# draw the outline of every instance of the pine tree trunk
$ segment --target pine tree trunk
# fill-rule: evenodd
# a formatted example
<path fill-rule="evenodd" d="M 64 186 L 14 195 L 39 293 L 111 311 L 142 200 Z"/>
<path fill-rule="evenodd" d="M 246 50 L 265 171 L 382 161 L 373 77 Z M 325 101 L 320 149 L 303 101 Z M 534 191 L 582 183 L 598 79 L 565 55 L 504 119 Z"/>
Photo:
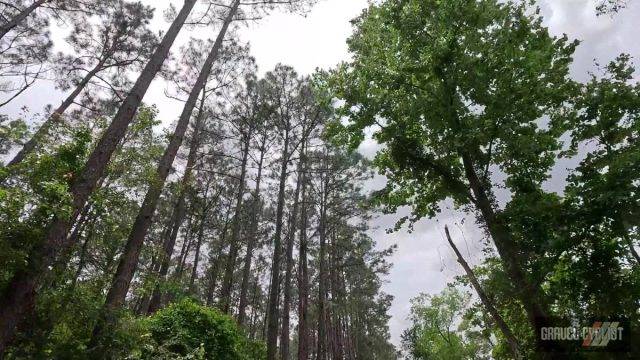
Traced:
<path fill-rule="evenodd" d="M 89 217 L 89 213 L 92 207 L 92 203 L 87 203 L 83 209 L 76 222 L 73 227 L 72 231 L 69 235 L 67 241 L 73 244 L 77 244 L 88 222 Z M 55 267 L 54 273 L 60 272 L 67 268 L 68 265 L 72 259 L 75 248 L 70 246 L 64 253 L 60 254 L 59 259 L 56 259 L 54 267 Z M 57 279 L 54 277 L 46 280 L 51 282 L 50 283 L 44 282 L 39 286 L 54 288 L 58 286 Z"/>
<path fill-rule="evenodd" d="M 170 235 L 170 233 L 174 219 L 175 206 L 172 211 L 169 215 L 163 230 L 157 243 L 153 245 L 155 247 L 166 242 L 166 240 Z M 153 281 L 156 281 L 157 275 L 160 270 L 161 262 L 161 257 L 157 254 L 154 253 L 151 259 L 151 263 L 147 271 L 148 272 L 147 276 L 151 276 Z M 148 312 L 152 294 L 145 293 L 140 301 L 136 311 L 137 315 L 146 315 Z"/>
<path fill-rule="evenodd" d="M 187 218 L 187 235 L 183 240 L 181 250 L 178 258 L 179 262 L 176 270 L 174 274 L 174 279 L 180 280 L 184 271 L 184 268 L 186 264 L 186 259 L 191 249 L 192 242 L 192 236 L 190 235 L 193 224 L 192 216 Z"/>
<path fill-rule="evenodd" d="M 169 238 L 163 249 L 164 255 L 158 281 L 162 282 L 166 279 L 176 240 L 183 222 L 186 215 L 186 198 L 188 193 L 190 193 L 191 179 L 197 156 L 199 145 L 199 138 L 205 111 L 204 106 L 206 95 L 204 85 L 201 91 L 200 106 L 195 123 L 189 151 L 187 162 L 183 176 L 181 180 L 177 204 L 174 212 L 175 217 Z M 149 313 L 153 313 L 161 308 L 162 302 L 162 292 L 158 283 L 154 290 L 148 311 Z M 150 209 L 150 218 L 151 218 L 157 204 L 158 196 L 155 200 L 152 211 Z M 146 233 L 145 229 L 142 237 L 142 242 Z M 161 192 L 162 185 L 157 185 Z M 135 233 L 135 226 L 132 232 Z"/>
<path fill-rule="evenodd" d="M 308 266 L 307 251 L 308 253 L 307 234 L 306 232 L 308 219 L 307 186 L 307 180 L 306 169 L 302 168 L 301 194 L 301 208 L 300 223 L 299 246 L 298 285 L 298 359 L 310 359 L 309 313 L 308 311 L 309 295 L 309 287 Z M 300 161 L 306 161 L 306 157 L 302 153 Z"/>
<path fill-rule="evenodd" d="M 242 207 L 245 190 L 245 182 L 248 156 L 252 133 L 249 129 L 243 143 L 241 166 L 238 188 L 232 224 L 230 244 L 230 248 L 226 264 L 221 291 L 221 310 L 226 313 L 230 313 L 231 303 L 231 296 L 233 285 L 233 276 L 235 271 L 237 256 L 238 258 L 241 217 Z"/>
<path fill-rule="evenodd" d="M 319 269 L 318 280 L 319 284 L 318 289 L 318 314 L 317 347 L 316 360 L 327 360 L 327 324 L 328 320 L 327 311 L 327 293 L 326 239 L 327 204 L 328 180 L 328 175 L 324 174 L 323 184 L 321 192 L 319 231 L 320 244 L 319 255 Z"/>
<path fill-rule="evenodd" d="M 46 273 L 59 254 L 72 245 L 66 241 L 68 231 L 87 201 L 103 174 L 110 159 L 126 132 L 147 90 L 155 76 L 162 66 L 176 37 L 180 31 L 197 0 L 185 0 L 183 7 L 165 35 L 162 41 L 143 70 L 112 122 L 96 145 L 82 171 L 75 179 L 71 185 L 70 192 L 73 198 L 72 215 L 67 218 L 55 218 L 40 248 L 35 251 L 28 268 L 14 274 L 0 300 L 0 354 L 4 353 L 7 343 L 13 336 L 15 328 L 25 312 L 35 301 L 37 280 Z"/>
<path fill-rule="evenodd" d="M 244 260 L 242 280 L 237 321 L 239 325 L 244 325 L 246 308 L 248 305 L 248 292 L 253 254 L 255 247 L 257 243 L 259 219 L 262 211 L 261 206 L 261 199 L 260 195 L 261 189 L 261 182 L 267 136 L 264 134 L 260 150 L 260 157 L 258 165 L 258 170 L 254 192 L 254 196 L 252 208 L 252 215 L 250 228 L 250 232 L 247 243 L 247 249 Z"/>
<path fill-rule="evenodd" d="M 254 278 L 252 300 L 252 307 L 250 321 L 251 320 L 249 333 L 251 334 L 251 339 L 256 339 L 258 335 L 257 334 L 257 326 L 259 318 L 259 312 L 258 305 L 260 301 L 260 290 L 259 277 L 256 275 Z"/>
<path fill-rule="evenodd" d="M 214 298 L 215 290 L 217 286 L 218 274 L 222 260 L 224 257 L 223 253 L 226 243 L 226 238 L 230 221 L 230 212 L 231 204 L 228 205 L 226 211 L 226 217 L 219 241 L 216 248 L 212 249 L 210 253 L 209 278 L 207 289 L 207 298 L 206 300 L 207 306 L 212 306 Z"/>
<path fill-rule="evenodd" d="M 515 359 L 521 359 L 518 342 L 508 326 L 480 285 L 480 284 L 473 271 L 457 248 L 450 235 L 448 227 L 445 225 L 445 232 L 448 241 L 455 253 L 459 262 L 465 271 L 471 283 L 485 308 L 489 313 L 503 334 Z"/>
<path fill-rule="evenodd" d="M 344 341 L 345 357 L 349 360 L 354 360 L 358 357 L 355 354 L 354 336 L 351 328 L 352 321 L 353 307 L 348 302 L 346 305 L 346 313 L 342 320 L 342 330 Z M 345 277 L 345 270 L 344 266 L 339 272 L 340 288 L 341 295 L 343 299 L 347 298 L 349 294 Z"/>
<path fill-rule="evenodd" d="M 195 282 L 197 278 L 197 271 L 199 266 L 200 252 L 202 244 L 204 237 L 204 232 L 207 214 L 208 214 L 208 206 L 204 205 L 201 212 L 200 221 L 198 232 L 193 263 L 192 271 L 189 284 L 189 293 L 195 294 Z M 207 199 L 210 185 L 210 182 L 207 182 L 204 197 L 205 201 Z"/>
<path fill-rule="evenodd" d="M 21 11 L 13 18 L 6 23 L 0 26 L 0 40 L 10 31 L 27 18 L 30 14 L 49 0 L 37 0 L 29 6 Z"/>
<path fill-rule="evenodd" d="M 171 231 L 171 235 L 168 237 L 163 245 L 162 253 L 159 270 L 157 274 L 157 278 L 155 286 L 151 296 L 149 306 L 147 310 L 147 314 L 152 314 L 159 310 L 162 305 L 162 301 L 164 293 L 161 289 L 162 284 L 166 281 L 166 276 L 168 272 L 173 254 L 175 243 L 177 236 L 178 230 Z"/>
<path fill-rule="evenodd" d="M 343 295 L 341 291 L 339 280 L 339 268 L 341 265 L 341 260 L 338 256 L 336 248 L 337 248 L 336 242 L 337 240 L 335 230 L 332 232 L 330 248 L 330 267 L 329 272 L 331 283 L 330 289 L 332 296 L 331 295 L 332 303 L 332 335 L 333 343 L 332 347 L 333 355 L 333 359 L 344 360 L 344 346 L 342 332 L 341 317 L 339 311 Z"/>
<path fill-rule="evenodd" d="M 300 158 L 297 171 L 298 177 L 294 195 L 294 201 L 292 211 L 290 217 L 286 248 L 286 261 L 284 285 L 283 291 L 284 295 L 282 313 L 281 348 L 281 360 L 289 360 L 290 334 L 290 324 L 291 292 L 293 265 L 293 253 L 297 224 L 297 219 L 299 207 L 299 200 L 301 188 L 301 184 L 303 180 L 303 169 L 305 165 L 303 161 L 304 153 L 304 144 L 300 152 Z"/>
<path fill-rule="evenodd" d="M 72 289 L 75 288 L 78 281 L 86 264 L 86 259 L 90 240 L 93 235 L 95 228 L 95 219 L 88 220 L 90 228 L 87 233 L 84 241 L 80 251 L 78 265 L 74 278 L 71 285 Z"/>
<path fill-rule="evenodd" d="M 282 243 L 282 231 L 286 183 L 288 177 L 289 149 L 290 135 L 288 127 L 285 131 L 284 147 L 282 154 L 282 159 L 277 206 L 276 211 L 276 225 L 274 237 L 272 265 L 267 314 L 267 360 L 275 360 L 277 356 L 277 346 L 279 322 L 279 306 L 280 282 Z"/>

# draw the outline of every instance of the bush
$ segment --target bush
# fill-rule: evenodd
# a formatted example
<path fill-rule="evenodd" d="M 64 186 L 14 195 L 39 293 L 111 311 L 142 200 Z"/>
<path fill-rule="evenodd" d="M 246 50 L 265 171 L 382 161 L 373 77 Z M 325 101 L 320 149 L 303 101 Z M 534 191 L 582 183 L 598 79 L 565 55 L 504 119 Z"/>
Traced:
<path fill-rule="evenodd" d="M 264 344 L 250 341 L 238 327 L 233 319 L 211 308 L 204 307 L 191 300 L 187 299 L 163 309 L 147 320 L 150 341 L 142 348 L 141 359 L 204 359 L 227 360 L 258 360 L 266 358 Z"/>
<path fill-rule="evenodd" d="M 89 289 L 79 287 L 72 291 L 57 291 L 44 293 L 32 317 L 24 324 L 31 330 L 19 332 L 5 358 L 12 360 L 41 359 L 63 359 L 76 360 L 95 359 L 164 360 L 209 360 L 260 360 L 266 358 L 266 349 L 264 343 L 249 340 L 231 317 L 222 314 L 215 309 L 202 306 L 189 299 L 173 304 L 150 317 L 136 317 L 126 310 L 116 313 L 117 322 L 100 341 L 100 350 L 91 349 L 87 347 L 95 321 L 101 309 L 102 300 Z"/>

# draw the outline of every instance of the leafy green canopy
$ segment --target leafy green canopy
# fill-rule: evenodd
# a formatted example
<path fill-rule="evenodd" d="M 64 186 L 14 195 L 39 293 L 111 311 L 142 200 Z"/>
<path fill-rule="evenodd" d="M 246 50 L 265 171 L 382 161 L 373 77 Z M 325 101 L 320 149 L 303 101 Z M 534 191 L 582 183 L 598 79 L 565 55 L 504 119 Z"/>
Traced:
<path fill-rule="evenodd" d="M 326 83 L 336 98 L 342 100 L 339 110 L 343 122 L 334 122 L 330 134 L 354 148 L 364 140 L 366 128 L 374 128 L 374 140 L 385 146 L 376 156 L 376 164 L 389 179 L 384 202 L 390 212 L 403 205 L 412 205 L 415 219 L 437 214 L 439 200 L 453 198 L 459 204 L 470 204 L 470 195 L 466 185 L 460 181 L 464 174 L 461 156 L 466 153 L 486 177 L 491 166 L 497 166 L 507 174 L 507 185 L 515 191 L 537 187 L 547 178 L 547 172 L 554 162 L 554 153 L 559 147 L 555 130 L 545 125 L 548 120 L 555 118 L 575 87 L 568 77 L 568 69 L 577 43 L 550 36 L 537 14 L 528 12 L 526 7 L 491 0 L 473 1 L 404 0 L 390 1 L 371 7 L 355 22 L 356 31 L 348 43 L 354 59 L 326 77 Z"/>
<path fill-rule="evenodd" d="M 567 154 L 578 153 L 580 149 L 589 149 L 584 158 L 568 178 L 568 184 L 565 190 L 562 216 L 558 225 L 564 240 L 556 256 L 558 262 L 553 272 L 553 289 L 562 295 L 563 311 L 585 318 L 591 315 L 624 316 L 638 322 L 638 300 L 640 296 L 640 258 L 635 248 L 640 237 L 640 84 L 633 81 L 634 70 L 627 55 L 622 55 L 605 67 L 603 74 L 593 75 L 590 81 L 584 85 L 577 99 L 575 116 L 567 118 L 572 140 Z"/>

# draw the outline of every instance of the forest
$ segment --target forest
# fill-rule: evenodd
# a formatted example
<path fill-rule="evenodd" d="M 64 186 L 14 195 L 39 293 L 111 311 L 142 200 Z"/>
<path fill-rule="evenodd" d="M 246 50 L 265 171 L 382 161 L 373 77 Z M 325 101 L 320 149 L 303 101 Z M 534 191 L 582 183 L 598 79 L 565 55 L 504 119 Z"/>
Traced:
<path fill-rule="evenodd" d="M 537 1 L 528 0 L 372 0 L 351 23 L 347 60 L 305 75 L 286 63 L 261 70 L 242 31 L 278 12 L 306 16 L 324 0 L 0 0 L 0 359 L 440 360 L 501 359 L 640 359 L 640 81 L 630 52 L 594 60 L 595 71 L 575 76 L 572 71 L 581 40 L 550 32 Z M 385 233 L 412 233 L 421 221 L 436 220 L 460 273 L 437 294 L 416 288 L 400 340 L 391 335 L 393 294 L 387 291 L 393 256 L 403 244 L 389 244 L 374 236 L 378 217 L 403 213 Z M 474 261 L 442 211 L 451 206 L 478 229 L 482 261 Z M 633 1 L 589 1 L 593 14 L 614 19 L 638 4 Z M 63 101 L 36 110 L 23 105 L 43 83 L 51 84 Z M 560 191 L 548 187 L 556 168 L 568 162 L 577 164 L 565 170 Z M 175 118 L 165 119 L 157 105 L 169 99 L 178 105 Z M 366 157 L 361 148 L 375 142 L 375 155 Z M 438 246 L 428 239 L 420 242 L 426 248 Z M 381 177 L 385 185 L 371 188 Z"/>

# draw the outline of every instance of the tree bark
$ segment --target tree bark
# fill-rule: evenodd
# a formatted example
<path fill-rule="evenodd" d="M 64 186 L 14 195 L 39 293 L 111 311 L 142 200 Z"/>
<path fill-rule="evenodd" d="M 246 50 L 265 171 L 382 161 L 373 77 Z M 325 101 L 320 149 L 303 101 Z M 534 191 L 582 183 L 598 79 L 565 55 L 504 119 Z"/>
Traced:
<path fill-rule="evenodd" d="M 10 31 L 23 21 L 32 13 L 41 6 L 49 0 L 37 0 L 29 6 L 21 11 L 13 18 L 5 24 L 0 27 L 0 40 Z"/>
<path fill-rule="evenodd" d="M 448 228 L 445 224 L 445 231 L 448 242 L 456 254 L 458 262 L 459 262 L 465 271 L 469 280 L 474 288 L 484 306 L 498 326 L 498 327 L 503 334 L 515 359 L 520 359 L 522 358 L 517 340 L 509 327 L 497 310 L 492 302 L 482 288 L 473 271 L 464 258 L 453 241 Z"/>
<path fill-rule="evenodd" d="M 245 320 L 245 314 L 248 303 L 248 292 L 253 254 L 255 247 L 257 243 L 259 219 L 262 211 L 261 206 L 261 199 L 260 195 L 261 189 L 261 182 L 264 158 L 265 156 L 267 135 L 264 134 L 260 150 L 260 156 L 258 166 L 258 170 L 254 192 L 254 196 L 252 208 L 252 214 L 250 232 L 247 243 L 247 250 L 245 255 L 239 304 L 237 321 L 239 325 L 243 325 Z"/>
<path fill-rule="evenodd" d="M 96 187 L 98 180 L 102 177 L 110 159 L 126 132 L 147 90 L 155 76 L 162 66 L 176 37 L 180 31 L 197 0 L 185 0 L 183 7 L 165 35 L 162 41 L 141 73 L 138 79 L 118 111 L 114 119 L 97 144 L 80 174 L 72 182 L 70 192 L 73 198 L 72 209 L 72 215 L 68 217 L 59 217 L 54 219 L 42 244 L 35 252 L 28 267 L 14 274 L 0 300 L 0 354 L 4 353 L 7 343 L 13 336 L 17 324 L 29 307 L 35 301 L 37 281 L 48 269 L 60 252 L 64 252 L 71 244 L 66 241 L 68 231 Z"/>
<path fill-rule="evenodd" d="M 306 169 L 302 168 L 301 195 L 301 206 L 299 244 L 298 286 L 299 299 L 298 306 L 298 359 L 309 359 L 310 352 L 309 321 L 308 305 L 309 301 L 309 287 L 307 249 L 307 236 L 306 232 L 308 219 L 307 208 L 308 210 L 306 187 L 307 189 L 307 180 Z M 306 161 L 304 153 L 301 156 L 301 161 Z"/>
<path fill-rule="evenodd" d="M 207 214 L 208 214 L 208 206 L 204 206 L 201 212 L 200 221 L 198 232 L 193 263 L 192 271 L 190 279 L 189 288 L 189 293 L 194 294 L 195 292 L 195 281 L 197 278 L 197 272 L 199 264 L 200 252 L 202 244 L 204 237 L 204 232 Z M 210 182 L 207 182 L 204 197 L 205 201 L 209 191 Z"/>
<path fill-rule="evenodd" d="M 230 212 L 231 204 L 229 203 L 226 210 L 226 217 L 219 241 L 216 248 L 215 248 L 210 251 L 209 270 L 209 281 L 208 281 L 206 302 L 207 306 L 213 306 L 214 295 L 217 283 L 220 264 L 223 258 L 223 251 L 226 244 L 226 238 L 230 221 Z"/>
<path fill-rule="evenodd" d="M 340 303 L 344 295 L 341 291 L 339 275 L 339 269 L 342 263 L 342 262 L 337 253 L 336 232 L 334 229 L 332 232 L 330 247 L 330 266 L 329 270 L 330 280 L 330 288 L 332 303 L 332 322 L 331 326 L 332 332 L 332 345 L 333 359 L 344 360 L 344 342 L 342 330 L 342 321 L 339 311 L 340 307 Z"/>
<path fill-rule="evenodd" d="M 181 250 L 178 258 L 179 262 L 174 274 L 174 279 L 181 279 L 182 275 L 184 271 L 184 267 L 186 264 L 186 259 L 191 249 L 192 243 L 192 238 L 190 234 L 193 226 L 192 216 L 187 218 L 187 236 L 183 240 Z"/>
<path fill-rule="evenodd" d="M 277 355 L 277 345 L 279 322 L 279 309 L 280 267 L 282 248 L 282 232 L 285 190 L 286 186 L 288 165 L 289 161 L 289 144 L 290 140 L 289 125 L 287 124 L 282 155 L 282 159 L 277 206 L 276 211 L 276 224 L 274 237 L 273 252 L 271 275 L 271 280 L 267 313 L 267 360 L 275 360 Z"/>
<path fill-rule="evenodd" d="M 328 178 L 328 174 L 323 174 L 324 177 L 321 192 L 320 211 L 319 230 L 320 245 L 319 254 L 319 262 L 318 310 L 317 347 L 316 360 L 327 360 L 327 329 L 326 325 L 328 321 L 327 312 L 327 301 L 326 256 L 326 235 Z"/>
<path fill-rule="evenodd" d="M 86 264 L 86 260 L 89 244 L 94 232 L 95 228 L 95 219 L 90 219 L 88 222 L 90 223 L 89 227 L 90 227 L 86 235 L 85 234 L 85 239 L 82 246 L 80 251 L 78 265 L 71 287 L 75 288 L 78 281 Z"/>
<path fill-rule="evenodd" d="M 281 345 L 281 360 L 288 360 L 289 356 L 290 338 L 290 314 L 292 275 L 294 262 L 293 259 L 293 251 L 297 226 L 297 220 L 299 208 L 299 201 L 302 181 L 304 181 L 303 170 L 304 172 L 304 142 L 300 151 L 300 158 L 297 169 L 298 177 L 294 194 L 294 201 L 290 217 L 286 248 L 286 258 L 285 277 L 283 293 L 284 293 L 282 316 Z"/>
<path fill-rule="evenodd" d="M 231 232 L 230 247 L 225 270 L 221 292 L 221 310 L 226 313 L 230 313 L 231 301 L 231 296 L 233 285 L 233 279 L 239 247 L 240 227 L 242 207 L 245 190 L 245 182 L 248 156 L 252 133 L 251 129 L 248 129 L 243 145 L 242 154 L 241 167 L 237 194 Z"/>

